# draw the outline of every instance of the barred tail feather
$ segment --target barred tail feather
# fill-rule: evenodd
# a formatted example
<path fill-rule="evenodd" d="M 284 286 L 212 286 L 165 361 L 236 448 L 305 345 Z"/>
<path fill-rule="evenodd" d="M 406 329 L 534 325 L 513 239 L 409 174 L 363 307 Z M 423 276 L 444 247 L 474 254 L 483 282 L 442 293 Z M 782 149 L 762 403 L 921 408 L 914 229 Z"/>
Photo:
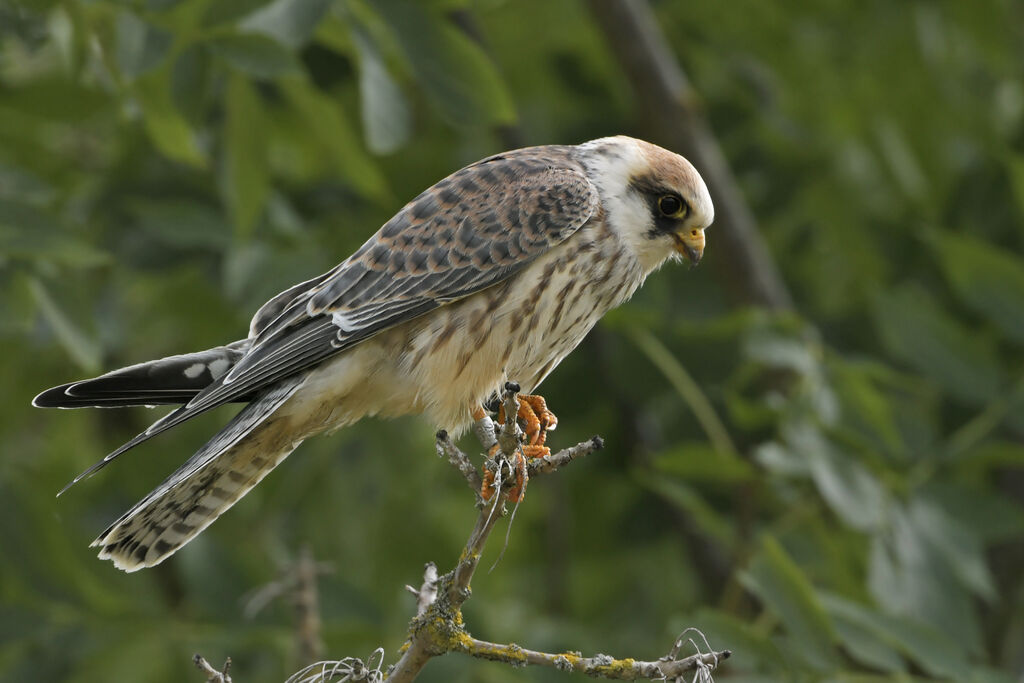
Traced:
<path fill-rule="evenodd" d="M 277 385 L 241 411 L 229 424 L 165 481 L 113 524 L 92 543 L 92 547 L 100 547 L 99 558 L 112 560 L 119 569 L 130 572 L 159 564 L 206 528 L 257 484 L 302 442 L 295 439 L 293 426 L 288 418 L 275 417 L 275 412 L 301 385 L 305 378 L 298 377 Z"/>

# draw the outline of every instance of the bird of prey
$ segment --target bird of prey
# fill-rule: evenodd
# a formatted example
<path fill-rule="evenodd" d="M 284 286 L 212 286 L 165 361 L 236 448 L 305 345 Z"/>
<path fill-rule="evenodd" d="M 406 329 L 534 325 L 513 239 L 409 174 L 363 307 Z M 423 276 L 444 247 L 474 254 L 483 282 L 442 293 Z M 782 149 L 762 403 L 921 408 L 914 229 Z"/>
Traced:
<path fill-rule="evenodd" d="M 76 478 L 74 484 L 133 447 L 209 409 L 233 401 L 247 404 L 228 424 L 167 479 L 104 531 L 92 544 L 121 570 L 133 571 L 162 562 L 220 516 L 311 435 L 353 424 L 365 416 L 426 415 L 435 425 L 458 434 L 483 415 L 481 406 L 507 380 L 516 380 L 529 395 L 606 312 L 629 298 L 651 272 L 671 258 L 699 262 L 705 245 L 704 229 L 713 221 L 713 205 L 703 179 L 685 158 L 642 140 L 617 135 L 574 146 L 538 146 L 495 155 L 461 169 L 418 195 L 336 268 L 278 294 L 257 311 L 245 339 L 208 350 L 154 360 L 44 391 L 33 400 L 35 406 L 72 408 L 170 404 L 179 406 Z"/>

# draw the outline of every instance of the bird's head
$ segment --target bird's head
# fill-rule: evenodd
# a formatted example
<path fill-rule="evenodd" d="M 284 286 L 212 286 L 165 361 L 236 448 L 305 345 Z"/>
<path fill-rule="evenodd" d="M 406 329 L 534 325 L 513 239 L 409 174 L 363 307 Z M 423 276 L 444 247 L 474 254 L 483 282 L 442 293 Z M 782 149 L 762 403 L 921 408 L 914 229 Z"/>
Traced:
<path fill-rule="evenodd" d="M 647 142 L 624 136 L 618 136 L 591 141 L 581 146 L 590 177 L 599 190 L 609 223 L 632 249 L 642 267 L 648 272 L 656 268 L 669 258 L 687 258 L 694 266 L 701 260 L 705 245 L 705 230 L 713 221 L 714 209 L 707 187 L 696 169 L 684 157 Z"/>

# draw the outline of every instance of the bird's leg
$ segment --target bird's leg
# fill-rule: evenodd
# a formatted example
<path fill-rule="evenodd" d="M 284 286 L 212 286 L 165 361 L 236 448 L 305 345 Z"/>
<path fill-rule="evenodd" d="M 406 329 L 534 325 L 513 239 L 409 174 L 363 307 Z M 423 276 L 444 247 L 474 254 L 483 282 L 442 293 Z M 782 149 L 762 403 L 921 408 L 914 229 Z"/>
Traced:
<path fill-rule="evenodd" d="M 555 429 L 558 421 L 554 413 L 549 410 L 543 397 L 538 395 L 517 395 L 518 408 L 517 417 L 523 427 L 525 443 L 520 444 L 512 464 L 515 475 L 515 484 L 509 493 L 509 500 L 514 503 L 522 501 L 528 481 L 527 465 L 528 459 L 544 457 L 550 455 L 550 450 L 545 444 L 547 431 Z M 481 494 L 485 501 L 493 495 L 495 475 L 489 470 L 485 472 Z M 498 407 L 497 423 L 503 424 L 505 420 L 504 403 Z M 491 457 L 497 454 L 499 448 L 496 443 L 488 452 Z M 474 418 L 478 411 L 482 415 L 484 409 L 478 408 L 474 413 Z"/>

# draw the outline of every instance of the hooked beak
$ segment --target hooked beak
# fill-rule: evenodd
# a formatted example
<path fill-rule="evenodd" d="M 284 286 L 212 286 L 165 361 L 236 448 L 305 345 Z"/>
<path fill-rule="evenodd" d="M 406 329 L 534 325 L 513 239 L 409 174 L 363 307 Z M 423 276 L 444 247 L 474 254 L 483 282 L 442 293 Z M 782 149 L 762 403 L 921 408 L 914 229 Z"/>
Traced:
<path fill-rule="evenodd" d="M 674 233 L 675 243 L 675 250 L 686 257 L 690 262 L 692 266 L 696 266 L 701 260 L 705 246 L 705 237 L 703 229 L 693 228 Z"/>

